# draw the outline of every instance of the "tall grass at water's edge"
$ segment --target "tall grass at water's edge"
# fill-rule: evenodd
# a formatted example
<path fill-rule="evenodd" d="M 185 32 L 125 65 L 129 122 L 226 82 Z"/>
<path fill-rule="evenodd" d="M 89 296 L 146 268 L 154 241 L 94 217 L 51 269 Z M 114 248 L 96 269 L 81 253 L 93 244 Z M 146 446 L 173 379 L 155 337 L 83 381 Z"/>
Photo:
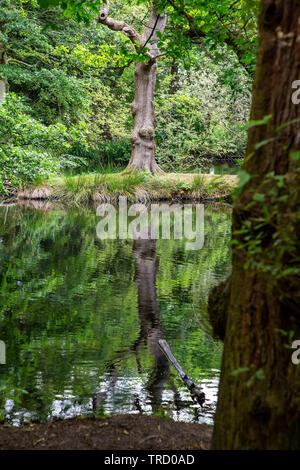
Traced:
<path fill-rule="evenodd" d="M 226 176 L 219 176 L 212 178 L 202 175 L 185 175 L 165 174 L 157 176 L 153 176 L 148 172 L 134 171 L 126 174 L 119 173 L 83 174 L 75 176 L 66 176 L 52 179 L 39 187 L 42 192 L 42 186 L 47 187 L 47 199 L 59 199 L 67 202 L 82 203 L 90 201 L 107 202 L 116 202 L 120 196 L 126 196 L 129 200 L 141 202 L 147 202 L 152 200 L 213 199 L 223 198 L 229 196 L 234 186 L 232 179 L 226 179 Z M 30 199 L 30 190 L 28 190 L 27 195 Z"/>

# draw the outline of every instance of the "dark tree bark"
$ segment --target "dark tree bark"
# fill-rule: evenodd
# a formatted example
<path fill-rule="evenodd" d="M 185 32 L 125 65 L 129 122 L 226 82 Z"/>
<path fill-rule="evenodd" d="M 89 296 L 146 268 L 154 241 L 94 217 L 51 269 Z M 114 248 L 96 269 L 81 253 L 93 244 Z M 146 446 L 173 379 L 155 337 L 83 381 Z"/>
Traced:
<path fill-rule="evenodd" d="M 155 91 L 157 63 L 157 59 L 160 54 L 157 45 L 158 38 L 157 32 L 163 33 L 166 25 L 166 13 L 160 14 L 156 11 L 154 5 L 151 13 L 149 25 L 145 27 L 144 31 L 141 35 L 131 26 L 122 21 L 117 21 L 108 17 L 109 9 L 109 2 L 107 1 L 100 11 L 98 21 L 113 30 L 122 32 L 130 39 L 137 51 L 142 49 L 146 49 L 149 60 L 142 63 L 137 62 L 135 68 L 134 85 L 135 83 L 135 95 L 131 108 L 134 121 L 134 129 L 131 136 L 132 148 L 131 157 L 127 169 L 128 170 L 134 169 L 139 170 L 149 171 L 154 174 L 163 172 L 158 166 L 155 160 L 155 131 L 156 123 L 153 103 Z"/>
<path fill-rule="evenodd" d="M 6 79 L 4 78 L 0 78 L 0 104 L 4 102 L 6 93 L 8 89 L 8 84 Z M 2 44 L 0 44 L 0 64 L 1 68 L 7 64 L 7 57 L 6 52 Z"/>
<path fill-rule="evenodd" d="M 172 59 L 172 60 L 170 72 L 171 74 L 171 80 L 169 90 L 169 94 L 174 94 L 178 91 L 179 87 L 179 72 L 178 65 L 175 58 Z"/>
<path fill-rule="evenodd" d="M 226 322 L 222 368 L 212 447 L 216 449 L 300 449 L 300 366 L 292 363 L 291 338 L 300 339 L 299 277 L 295 274 L 278 279 L 270 272 L 250 264 L 245 269 L 245 263 L 252 259 L 250 253 L 236 247 L 233 252 L 233 266 L 230 296 Z M 267 254 L 272 253 L 280 259 L 283 243 L 275 244 L 272 235 L 276 229 L 283 234 L 288 230 L 291 238 L 300 228 L 295 214 L 299 213 L 299 172 L 296 168 L 297 162 L 289 157 L 291 151 L 300 151 L 299 122 L 292 123 L 277 133 L 277 139 L 256 149 L 256 144 L 274 136 L 274 128 L 300 117 L 300 106 L 292 103 L 292 81 L 299 79 L 300 61 L 300 0 L 262 0 L 259 24 L 260 44 L 252 105 L 251 120 L 259 120 L 272 114 L 269 124 L 253 127 L 249 132 L 247 155 L 253 154 L 243 168 L 252 176 L 236 200 L 233 215 L 233 233 L 243 227 L 243 221 L 253 221 L 257 213 L 261 217 L 263 213 L 258 204 L 253 203 L 253 194 L 259 193 L 265 196 L 264 205 L 273 218 L 274 226 L 266 224 L 264 230 L 263 249 L 261 255 L 262 261 L 271 262 L 273 258 L 267 259 Z M 276 186 L 264 184 L 265 177 L 272 170 L 277 178 L 283 175 L 286 187 L 281 190 L 288 196 L 283 211 L 274 215 L 274 198 L 272 204 L 268 191 Z M 282 269 L 288 266 L 295 254 L 287 251 Z M 243 234 L 234 237 L 244 242 Z"/>

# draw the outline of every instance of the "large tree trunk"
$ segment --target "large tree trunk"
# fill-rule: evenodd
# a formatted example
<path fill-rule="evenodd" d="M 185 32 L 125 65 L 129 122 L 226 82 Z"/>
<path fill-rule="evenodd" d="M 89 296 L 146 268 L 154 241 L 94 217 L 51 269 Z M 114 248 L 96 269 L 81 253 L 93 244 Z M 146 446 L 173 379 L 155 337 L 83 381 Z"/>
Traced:
<path fill-rule="evenodd" d="M 300 365 L 293 364 L 291 346 L 294 339 L 300 339 L 299 286 L 299 274 L 288 274 L 280 279 L 261 266 L 283 261 L 282 270 L 292 267 L 293 259 L 299 258 L 299 244 L 297 253 L 287 251 L 282 257 L 281 250 L 290 243 L 290 248 L 297 246 L 294 242 L 300 225 L 295 214 L 299 212 L 299 172 L 296 168 L 298 162 L 289 158 L 290 151 L 300 151 L 299 122 L 288 125 L 280 133 L 280 138 L 256 149 L 254 145 L 274 136 L 274 128 L 300 117 L 300 106 L 292 104 L 292 81 L 299 79 L 300 61 L 300 0 L 262 0 L 260 18 L 260 47 L 253 96 L 251 120 L 258 120 L 272 114 L 272 119 L 268 125 L 256 126 L 249 131 L 248 155 L 254 152 L 243 168 L 252 176 L 235 203 L 233 215 L 233 233 L 245 227 L 244 220 L 255 226 L 255 217 L 264 218 L 271 213 L 272 224 L 266 223 L 263 229 L 264 235 L 260 263 L 253 264 L 254 255 L 236 246 L 233 252 L 233 270 L 231 280 L 231 289 L 225 329 L 224 349 L 218 400 L 212 446 L 215 449 L 300 449 Z M 286 195 L 288 199 L 282 200 L 282 209 L 275 214 L 276 201 L 269 193 L 270 189 L 279 191 L 279 195 Z M 276 174 L 272 184 L 263 184 L 266 174 L 272 171 Z M 284 174 L 285 187 L 277 188 L 274 182 Z M 276 232 L 281 233 L 283 238 L 276 244 L 272 235 Z M 246 241 L 243 234 L 232 235 L 242 243 Z M 253 193 L 261 196 L 253 203 Z M 250 232 L 253 239 L 258 230 Z"/>
<path fill-rule="evenodd" d="M 131 137 L 132 145 L 131 159 L 125 171 L 132 170 L 147 170 L 153 173 L 160 173 L 164 172 L 158 166 L 155 161 L 155 143 L 154 138 L 156 125 L 153 102 L 154 98 L 156 78 L 157 60 L 160 54 L 157 46 L 158 38 L 157 33 L 163 33 L 166 25 L 166 13 L 160 14 L 155 8 L 155 4 L 152 5 L 152 11 L 150 17 L 149 25 L 145 26 L 143 33 L 139 34 L 134 28 L 123 21 L 118 21 L 108 16 L 110 7 L 109 0 L 107 0 L 99 12 L 98 21 L 114 31 L 118 31 L 124 33 L 131 41 L 138 53 L 144 49 L 147 53 L 148 59 L 143 63 L 137 62 L 135 70 L 135 96 L 132 105 L 132 112 L 134 120 L 134 129 Z"/>
<path fill-rule="evenodd" d="M 156 43 L 158 39 L 156 33 L 164 31 L 166 23 L 166 14 L 160 14 L 153 10 L 151 14 L 150 23 L 149 27 L 145 28 L 144 34 L 142 36 L 142 46 L 148 48 L 148 52 L 149 60 L 143 63 L 137 63 L 135 69 L 135 76 L 134 80 L 135 86 L 135 96 L 132 105 L 132 113 L 134 120 L 134 129 L 131 137 L 132 147 L 131 158 L 126 170 L 130 169 L 147 170 L 154 174 L 163 172 L 158 166 L 155 160 L 155 130 L 156 124 L 153 100 L 154 101 L 156 79 L 157 63 L 157 59 L 159 52 Z"/>
<path fill-rule="evenodd" d="M 147 170 L 154 174 L 162 171 L 158 166 L 155 160 L 155 143 L 154 139 L 156 126 L 153 102 L 154 98 L 156 77 L 157 59 L 143 63 L 137 63 L 135 69 L 135 97 L 132 106 L 132 113 L 134 120 L 134 129 L 131 137 L 132 147 L 131 158 L 126 170 L 128 169 Z"/>

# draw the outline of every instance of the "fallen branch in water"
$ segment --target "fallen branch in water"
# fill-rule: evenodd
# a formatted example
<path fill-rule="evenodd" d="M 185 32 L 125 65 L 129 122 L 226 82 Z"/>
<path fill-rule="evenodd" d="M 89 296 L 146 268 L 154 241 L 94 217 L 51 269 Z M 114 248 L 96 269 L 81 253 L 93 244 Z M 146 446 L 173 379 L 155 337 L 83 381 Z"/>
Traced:
<path fill-rule="evenodd" d="M 205 401 L 205 395 L 201 388 L 194 383 L 191 378 L 186 375 L 181 366 L 174 356 L 168 344 L 163 338 L 158 341 L 159 346 L 178 373 L 180 377 L 190 392 L 193 400 L 197 400 L 201 407 Z"/>

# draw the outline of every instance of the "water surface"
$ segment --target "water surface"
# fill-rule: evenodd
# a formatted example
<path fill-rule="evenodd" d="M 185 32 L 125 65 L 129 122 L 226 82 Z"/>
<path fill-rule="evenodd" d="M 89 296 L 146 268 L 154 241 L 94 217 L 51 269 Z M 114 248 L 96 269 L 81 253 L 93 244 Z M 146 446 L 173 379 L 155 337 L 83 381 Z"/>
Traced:
<path fill-rule="evenodd" d="M 10 423 L 17 424 L 35 419 L 45 420 L 92 414 L 98 416 L 120 413 L 143 413 L 165 415 L 184 421 L 212 422 L 216 402 L 221 353 L 221 344 L 211 338 L 207 316 L 207 302 L 210 289 L 230 274 L 231 256 L 229 245 L 231 226 L 231 209 L 226 205 L 205 205 L 205 239 L 203 249 L 196 251 L 188 251 L 184 240 L 100 240 L 96 234 L 97 217 L 95 208 L 67 208 L 36 203 L 35 208 L 26 206 L 0 207 L 0 339 L 6 344 L 6 365 L 0 365 L 0 417 Z M 207 398 L 203 408 L 193 402 L 189 393 L 157 345 L 159 338 L 166 339 L 178 361 L 195 382 L 203 387 Z"/>

